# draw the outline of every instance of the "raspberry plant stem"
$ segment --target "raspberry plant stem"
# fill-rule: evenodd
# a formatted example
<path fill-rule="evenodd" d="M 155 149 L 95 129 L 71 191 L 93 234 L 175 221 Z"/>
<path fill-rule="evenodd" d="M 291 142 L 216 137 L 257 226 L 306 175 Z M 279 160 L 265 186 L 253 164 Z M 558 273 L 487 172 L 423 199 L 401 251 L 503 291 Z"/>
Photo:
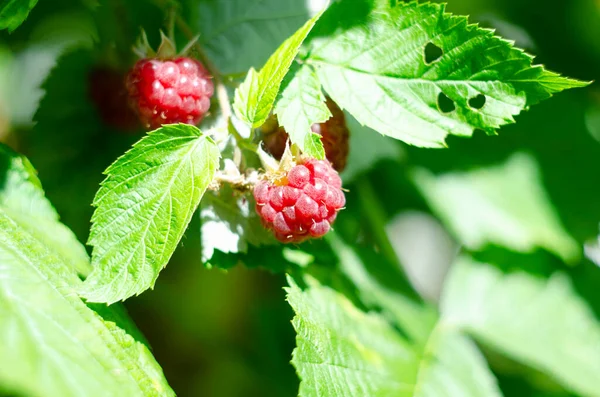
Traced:
<path fill-rule="evenodd" d="M 239 146 L 247 150 L 249 150 L 255 153 L 256 153 L 258 149 L 258 145 L 253 143 L 251 139 L 247 139 L 243 138 L 235 127 L 231 122 L 232 121 L 228 120 L 228 132 L 232 135 L 233 135 L 237 142 Z"/>

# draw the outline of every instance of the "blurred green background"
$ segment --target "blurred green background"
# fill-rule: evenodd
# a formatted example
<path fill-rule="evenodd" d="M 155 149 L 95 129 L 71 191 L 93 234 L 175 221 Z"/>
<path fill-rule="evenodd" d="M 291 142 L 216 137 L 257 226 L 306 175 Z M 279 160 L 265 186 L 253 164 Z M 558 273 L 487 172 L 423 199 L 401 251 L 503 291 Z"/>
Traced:
<path fill-rule="evenodd" d="M 135 61 L 130 48 L 142 26 L 155 44 L 167 16 L 154 0 L 102 0 L 99 5 L 84 1 L 40 1 L 24 24 L 13 33 L 0 32 L 0 140 L 29 157 L 36 168 L 48 195 L 67 224 L 86 242 L 92 210 L 90 205 L 105 168 L 143 134 L 128 113 L 119 90 L 123 72 Z M 412 149 L 390 139 L 385 140 L 386 151 L 376 151 L 377 164 L 365 163 L 363 153 L 357 151 L 358 137 L 354 138 L 347 174 L 350 210 L 341 214 L 338 227 L 345 237 L 366 245 L 369 238 L 353 232 L 368 214 L 360 210 L 359 195 L 366 193 L 352 187 L 354 181 L 367 178 L 372 186 L 385 186 L 391 193 L 376 197 L 387 219 L 393 219 L 388 228 L 392 242 L 397 247 L 403 263 L 417 263 L 409 257 L 420 254 L 402 249 L 407 237 L 418 232 L 427 255 L 410 274 L 424 296 L 435 301 L 444 272 L 443 263 L 449 262 L 457 246 L 431 215 L 423 199 L 409 181 L 408 166 L 421 165 L 436 173 L 449 170 L 467 170 L 503 161 L 516 151 L 531 153 L 539 163 L 545 187 L 566 229 L 582 244 L 593 240 L 598 233 L 600 185 L 600 87 L 596 83 L 587 88 L 565 92 L 517 117 L 517 124 L 501 129 L 495 138 L 477 132 L 472 139 L 449 138 L 449 150 Z M 289 362 L 294 345 L 294 334 L 290 321 L 293 315 L 283 295 L 284 275 L 237 266 L 228 271 L 205 267 L 201 262 L 200 221 L 196 215 L 173 260 L 161 274 L 154 290 L 126 302 L 130 313 L 147 338 L 173 389 L 181 396 L 293 396 L 299 383 Z M 536 61 L 557 72 L 585 81 L 600 77 L 600 0 L 535 1 L 527 0 L 449 0 L 448 11 L 466 15 L 537 56 Z M 532 372 L 489 352 L 493 367 L 506 396 L 568 396 L 559 387 Z M 600 315 L 600 277 L 589 260 L 569 270 L 579 291 Z M 181 8 L 195 10 L 199 2 L 189 0 Z M 308 11 L 315 7 L 315 1 L 297 2 Z M 547 264 L 528 271 L 545 273 Z M 427 259 L 439 266 L 427 267 Z M 61 56 L 60 66 L 52 71 Z"/>

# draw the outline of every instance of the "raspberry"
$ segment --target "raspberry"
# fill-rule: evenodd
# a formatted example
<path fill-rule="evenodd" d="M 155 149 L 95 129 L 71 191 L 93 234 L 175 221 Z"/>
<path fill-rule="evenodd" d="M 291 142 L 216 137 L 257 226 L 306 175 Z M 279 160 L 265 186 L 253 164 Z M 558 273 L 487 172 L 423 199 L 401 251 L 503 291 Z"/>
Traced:
<path fill-rule="evenodd" d="M 266 227 L 272 230 L 278 240 L 284 243 L 299 243 L 311 238 L 321 237 L 329 231 L 339 211 L 345 204 L 345 196 L 341 189 L 342 182 L 338 174 L 326 160 L 310 159 L 302 164 L 296 165 L 287 173 L 287 177 L 277 183 L 262 181 L 257 184 L 254 189 L 254 197 L 257 203 L 256 210 Z"/>
<path fill-rule="evenodd" d="M 194 125 L 198 124 L 207 112 L 210 106 L 210 100 L 214 91 L 214 86 L 211 78 L 200 62 L 189 58 L 182 57 L 173 60 L 145 59 L 139 60 L 127 76 L 126 84 L 130 100 L 130 104 L 137 112 L 142 122 L 149 128 L 157 128 L 164 124 L 168 124 L 181 122 Z"/>
<path fill-rule="evenodd" d="M 107 125 L 126 132 L 136 131 L 139 127 L 139 123 L 135 114 L 128 105 L 128 98 L 127 91 L 123 83 L 124 77 L 124 73 L 111 68 L 99 66 L 93 68 L 88 76 L 88 93 L 90 98 L 94 104 L 102 121 Z"/>
<path fill-rule="evenodd" d="M 325 122 L 311 125 L 312 131 L 321 135 L 321 139 L 326 153 L 326 157 L 337 171 L 341 172 L 345 168 L 349 150 L 349 131 L 346 125 L 344 113 L 329 97 L 326 103 L 333 116 Z M 272 115 L 262 127 L 263 139 L 267 151 L 277 159 L 280 159 L 284 152 L 288 135 L 284 128 L 279 125 L 276 116 Z"/>

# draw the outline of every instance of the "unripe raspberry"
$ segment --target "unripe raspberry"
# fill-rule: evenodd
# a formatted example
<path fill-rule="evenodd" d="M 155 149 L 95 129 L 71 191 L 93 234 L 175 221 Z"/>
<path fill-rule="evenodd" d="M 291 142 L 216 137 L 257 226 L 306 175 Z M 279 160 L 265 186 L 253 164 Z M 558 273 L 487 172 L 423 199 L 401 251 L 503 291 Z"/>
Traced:
<path fill-rule="evenodd" d="M 173 60 L 164 60 L 148 58 L 138 61 L 127 77 L 126 86 L 129 93 L 130 104 L 137 113 L 146 127 L 153 129 L 157 128 L 164 124 L 179 123 L 185 123 L 195 125 L 199 123 L 207 112 L 210 106 L 210 100 L 214 91 L 214 86 L 212 80 L 207 71 L 200 62 L 190 58 L 181 57 Z"/>
<path fill-rule="evenodd" d="M 326 103 L 332 115 L 326 122 L 314 124 L 311 126 L 312 131 L 321 135 L 321 139 L 326 153 L 326 157 L 337 171 L 341 172 L 345 168 L 349 150 L 349 131 L 346 125 L 345 117 L 344 113 L 332 100 L 328 98 Z M 288 135 L 284 128 L 279 125 L 276 116 L 272 114 L 262 127 L 263 141 L 266 149 L 271 155 L 277 159 L 281 158 L 285 150 Z"/>
<path fill-rule="evenodd" d="M 345 205 L 345 197 L 341 187 L 342 183 L 338 174 L 326 160 L 309 160 L 290 169 L 285 178 L 276 182 L 262 181 L 255 186 L 254 195 L 257 204 L 256 209 L 266 227 L 272 230 L 278 240 L 284 243 L 299 243 L 311 238 L 322 237 L 330 230 L 339 210 Z"/>

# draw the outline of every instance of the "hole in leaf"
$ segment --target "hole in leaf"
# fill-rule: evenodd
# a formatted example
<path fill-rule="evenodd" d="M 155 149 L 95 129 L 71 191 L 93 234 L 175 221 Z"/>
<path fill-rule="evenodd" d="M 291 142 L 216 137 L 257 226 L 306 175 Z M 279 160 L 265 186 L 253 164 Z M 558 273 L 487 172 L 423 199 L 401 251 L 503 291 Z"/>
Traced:
<path fill-rule="evenodd" d="M 468 103 L 471 108 L 479 110 L 480 109 L 484 106 L 486 102 L 486 98 L 485 95 L 480 94 L 475 97 L 469 99 Z"/>
<path fill-rule="evenodd" d="M 438 108 L 444 113 L 448 113 L 454 111 L 456 107 L 454 101 L 444 94 L 444 93 L 440 92 L 438 96 Z"/>
<path fill-rule="evenodd" d="M 425 47 L 424 53 L 425 57 L 425 60 L 426 64 L 430 64 L 434 62 L 440 58 L 443 54 L 443 50 L 441 48 L 430 42 Z"/>

